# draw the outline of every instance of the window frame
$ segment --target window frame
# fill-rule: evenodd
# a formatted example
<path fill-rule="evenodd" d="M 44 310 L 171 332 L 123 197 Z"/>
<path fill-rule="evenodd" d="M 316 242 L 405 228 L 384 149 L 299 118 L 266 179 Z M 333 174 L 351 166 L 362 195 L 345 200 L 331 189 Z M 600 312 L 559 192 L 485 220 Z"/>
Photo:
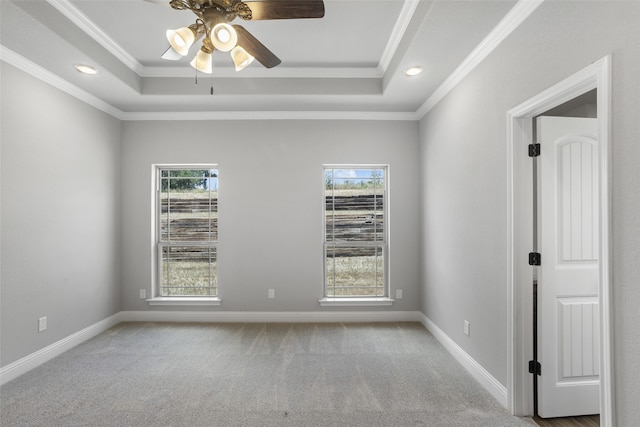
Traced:
<path fill-rule="evenodd" d="M 395 301 L 390 298 L 390 292 L 389 267 L 390 263 L 389 250 L 390 231 L 389 210 L 389 174 L 390 166 L 386 164 L 322 164 L 323 184 L 322 191 L 323 205 L 322 209 L 323 245 L 323 297 L 319 300 L 320 306 L 367 306 L 390 305 Z M 376 240 L 355 242 L 337 241 L 331 242 L 327 240 L 326 178 L 327 170 L 370 170 L 372 169 L 382 169 L 384 174 L 383 193 L 383 225 L 382 240 Z M 366 247 L 371 248 L 382 247 L 382 280 L 383 296 L 328 296 L 329 290 L 327 262 L 327 249 L 334 247 Z"/>
<path fill-rule="evenodd" d="M 153 231 L 152 241 L 153 245 L 152 250 L 152 297 L 146 300 L 151 305 L 220 305 L 221 301 L 220 294 L 220 285 L 218 281 L 218 268 L 217 263 L 218 255 L 219 236 L 216 232 L 216 240 L 204 241 L 168 241 L 162 240 L 162 223 L 161 219 L 162 209 L 162 198 L 161 194 L 162 172 L 169 170 L 215 170 L 219 177 L 219 164 L 154 164 L 152 168 L 152 225 Z M 181 295 L 163 296 L 161 292 L 162 285 L 163 249 L 173 247 L 186 247 L 184 246 L 211 248 L 215 250 L 216 256 L 216 295 Z M 219 199 L 219 181 L 218 183 L 218 201 Z M 217 208 L 219 223 L 219 209 Z"/>

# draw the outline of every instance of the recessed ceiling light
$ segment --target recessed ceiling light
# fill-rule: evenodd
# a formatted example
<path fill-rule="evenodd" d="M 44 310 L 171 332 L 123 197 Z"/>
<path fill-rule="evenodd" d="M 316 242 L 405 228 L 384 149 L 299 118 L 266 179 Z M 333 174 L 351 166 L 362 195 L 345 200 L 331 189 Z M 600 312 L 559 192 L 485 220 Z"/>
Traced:
<path fill-rule="evenodd" d="M 423 68 L 419 66 L 409 67 L 405 72 L 405 75 L 410 76 L 415 76 L 423 72 Z"/>
<path fill-rule="evenodd" d="M 94 75 L 98 73 L 98 70 L 90 66 L 79 64 L 81 65 L 76 65 L 76 70 L 82 73 L 90 75 Z"/>

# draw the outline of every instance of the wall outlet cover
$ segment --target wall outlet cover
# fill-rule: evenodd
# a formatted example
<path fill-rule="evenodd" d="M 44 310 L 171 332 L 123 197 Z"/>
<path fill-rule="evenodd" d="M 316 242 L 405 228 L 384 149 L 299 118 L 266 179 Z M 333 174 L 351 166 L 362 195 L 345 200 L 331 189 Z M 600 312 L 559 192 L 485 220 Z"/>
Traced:
<path fill-rule="evenodd" d="M 46 330 L 47 328 L 47 318 L 46 316 L 38 319 L 38 332 L 42 332 Z"/>

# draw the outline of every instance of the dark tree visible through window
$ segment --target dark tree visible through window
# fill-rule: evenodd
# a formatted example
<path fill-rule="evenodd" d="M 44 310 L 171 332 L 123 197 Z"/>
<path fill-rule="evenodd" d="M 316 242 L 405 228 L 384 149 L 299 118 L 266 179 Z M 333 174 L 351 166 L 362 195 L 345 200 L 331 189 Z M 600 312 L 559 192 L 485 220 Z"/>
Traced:
<path fill-rule="evenodd" d="M 174 190 L 179 190 L 208 189 L 211 178 L 217 178 L 217 171 L 213 170 L 187 169 L 180 169 L 176 170 L 162 170 L 162 191 L 165 192 L 169 189 Z"/>

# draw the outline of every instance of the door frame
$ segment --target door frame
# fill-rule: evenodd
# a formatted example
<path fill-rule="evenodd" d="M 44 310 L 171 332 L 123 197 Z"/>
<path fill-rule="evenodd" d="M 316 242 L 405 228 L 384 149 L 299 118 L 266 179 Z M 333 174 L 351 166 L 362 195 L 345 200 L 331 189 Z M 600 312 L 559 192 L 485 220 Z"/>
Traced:
<path fill-rule="evenodd" d="M 533 348 L 532 294 L 531 290 L 532 274 L 527 255 L 532 250 L 533 230 L 532 162 L 527 153 L 527 146 L 531 142 L 533 117 L 593 89 L 597 89 L 597 101 L 600 211 L 599 226 L 600 242 L 599 257 L 600 357 L 600 426 L 615 426 L 613 374 L 613 344 L 611 256 L 611 157 L 610 152 L 611 130 L 611 67 L 610 54 L 507 112 L 507 162 L 508 168 L 507 191 L 507 236 L 508 240 L 507 263 L 508 284 L 507 297 L 508 368 L 507 377 L 507 392 L 508 408 L 516 416 L 533 416 L 533 383 L 528 368 L 528 361 L 532 358 Z"/>

